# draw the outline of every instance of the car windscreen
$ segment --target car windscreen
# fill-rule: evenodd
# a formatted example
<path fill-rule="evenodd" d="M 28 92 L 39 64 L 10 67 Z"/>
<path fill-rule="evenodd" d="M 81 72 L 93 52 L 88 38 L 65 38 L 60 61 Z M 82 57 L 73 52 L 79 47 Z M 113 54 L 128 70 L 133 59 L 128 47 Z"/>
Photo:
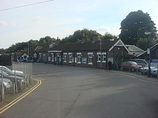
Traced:
<path fill-rule="evenodd" d="M 2 75 L 7 76 L 9 75 L 5 72 L 1 70 L 0 71 L 0 75 L 4 74 Z"/>
<path fill-rule="evenodd" d="M 7 73 L 7 74 L 12 75 L 15 73 L 8 68 L 4 66 L 2 66 L 1 65 L 0 70 L 2 70 Z"/>
<path fill-rule="evenodd" d="M 158 63 L 151 63 L 151 67 L 158 67 Z"/>

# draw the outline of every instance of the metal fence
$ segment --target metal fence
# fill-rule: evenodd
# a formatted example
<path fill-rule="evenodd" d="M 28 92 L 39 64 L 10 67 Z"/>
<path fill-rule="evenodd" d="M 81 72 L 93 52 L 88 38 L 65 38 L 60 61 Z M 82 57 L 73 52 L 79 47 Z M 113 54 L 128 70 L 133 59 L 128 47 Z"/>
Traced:
<path fill-rule="evenodd" d="M 16 63 L 17 62 L 13 62 L 12 64 L 13 65 L 9 67 L 1 66 L 0 67 L 0 101 L 1 101 L 15 94 L 29 86 L 31 83 L 32 85 L 32 63 L 24 63 L 20 62 Z"/>
<path fill-rule="evenodd" d="M 27 76 L 25 84 L 26 84 L 27 87 L 31 82 L 32 84 L 32 63 L 25 63 L 21 62 L 17 63 L 13 62 L 15 63 L 12 63 L 12 69 L 14 70 L 18 70 L 23 72 L 25 76 L 26 75 Z"/>

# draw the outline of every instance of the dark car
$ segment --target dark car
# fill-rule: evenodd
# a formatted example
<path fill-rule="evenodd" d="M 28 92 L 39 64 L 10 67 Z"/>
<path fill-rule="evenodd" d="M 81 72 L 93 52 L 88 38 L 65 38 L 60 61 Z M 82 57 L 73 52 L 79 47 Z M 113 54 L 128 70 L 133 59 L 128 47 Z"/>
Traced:
<path fill-rule="evenodd" d="M 125 61 L 127 62 L 123 62 L 120 66 L 121 66 L 121 70 L 135 71 L 139 71 L 142 66 L 137 64 L 136 62 L 132 61 Z"/>

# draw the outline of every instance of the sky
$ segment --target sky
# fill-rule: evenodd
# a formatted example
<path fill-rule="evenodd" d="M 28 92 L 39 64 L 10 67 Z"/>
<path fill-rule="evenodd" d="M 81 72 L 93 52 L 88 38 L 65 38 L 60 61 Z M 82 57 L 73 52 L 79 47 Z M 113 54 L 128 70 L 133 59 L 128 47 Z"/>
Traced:
<path fill-rule="evenodd" d="M 145 13 L 148 13 L 156 25 L 158 30 L 158 15 L 157 10 L 158 12 L 157 4 L 158 6 L 158 0 L 0 0 L 0 49 L 3 48 L 5 49 L 10 47 L 11 45 L 22 42 L 26 42 L 30 40 L 38 40 L 43 37 L 48 36 L 55 38 L 59 37 L 61 39 L 68 36 L 73 34 L 77 30 L 81 30 L 86 28 L 90 30 L 95 30 L 99 33 L 103 35 L 107 32 L 114 35 L 119 36 L 120 30 L 119 31 L 121 21 L 126 18 L 127 15 L 131 12 L 141 10 Z M 24 7 L 18 7 L 22 5 Z M 7 9 L 11 7 L 13 9 Z"/>

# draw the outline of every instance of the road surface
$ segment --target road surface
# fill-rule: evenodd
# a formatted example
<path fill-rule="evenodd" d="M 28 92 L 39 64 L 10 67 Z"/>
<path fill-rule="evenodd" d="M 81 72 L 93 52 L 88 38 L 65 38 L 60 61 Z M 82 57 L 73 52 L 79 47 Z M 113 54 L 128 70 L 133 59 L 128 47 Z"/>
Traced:
<path fill-rule="evenodd" d="M 10 108 L 0 115 L 0 118 L 158 118 L 158 80 L 154 78 L 148 78 L 147 76 L 126 72 L 107 70 L 101 69 L 80 67 L 68 66 L 56 66 L 49 64 L 43 64 L 33 63 L 33 77 L 42 81 L 42 84 L 35 90 L 27 96 Z"/>

